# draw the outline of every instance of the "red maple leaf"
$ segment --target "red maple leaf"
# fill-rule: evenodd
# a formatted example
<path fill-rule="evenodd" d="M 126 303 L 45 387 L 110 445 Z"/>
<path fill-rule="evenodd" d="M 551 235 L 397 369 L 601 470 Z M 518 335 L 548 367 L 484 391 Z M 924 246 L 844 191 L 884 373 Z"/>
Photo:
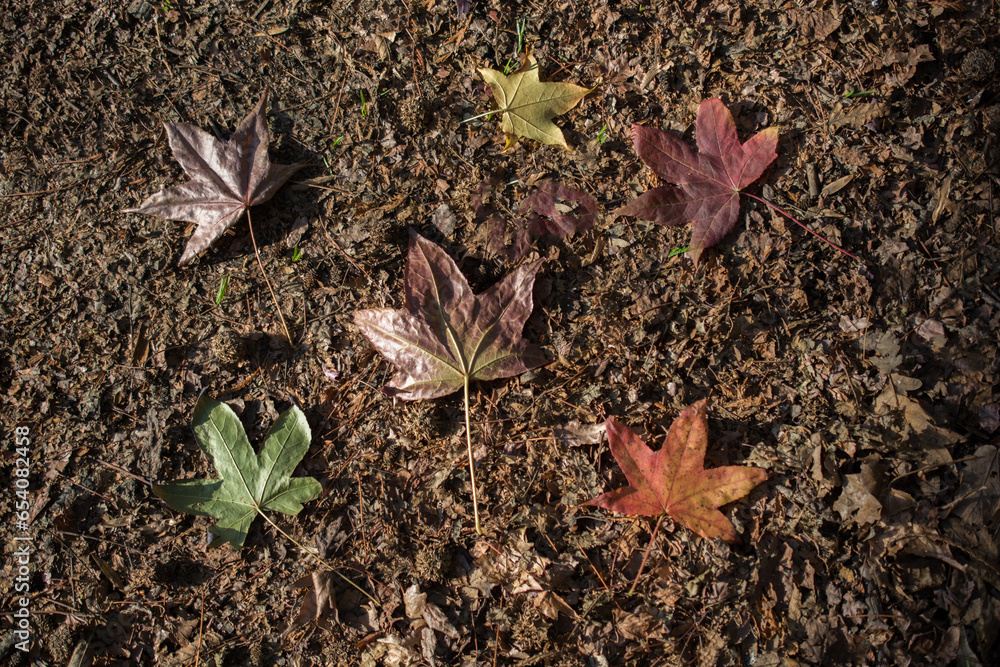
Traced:
<path fill-rule="evenodd" d="M 740 144 L 732 115 L 718 97 L 701 102 L 696 121 L 696 151 L 676 136 L 656 129 L 633 125 L 633 142 L 638 155 L 663 180 L 677 185 L 663 185 L 647 191 L 617 212 L 669 226 L 694 222 L 689 251 L 696 263 L 703 250 L 716 244 L 735 226 L 739 212 L 739 192 L 759 177 L 776 156 L 778 129 L 772 127 L 761 131 L 744 144 Z"/>
<path fill-rule="evenodd" d="M 601 495 L 585 504 L 633 515 L 658 516 L 664 513 L 706 539 L 720 538 L 735 544 L 739 539 L 731 523 L 718 508 L 744 496 L 768 477 L 764 470 L 745 466 L 729 466 L 705 470 L 704 465 L 708 428 L 706 414 L 707 400 L 702 400 L 684 410 L 673 423 L 661 448 L 654 452 L 630 429 L 620 424 L 612 417 L 607 419 L 606 428 L 612 453 L 624 472 L 630 485 Z"/>

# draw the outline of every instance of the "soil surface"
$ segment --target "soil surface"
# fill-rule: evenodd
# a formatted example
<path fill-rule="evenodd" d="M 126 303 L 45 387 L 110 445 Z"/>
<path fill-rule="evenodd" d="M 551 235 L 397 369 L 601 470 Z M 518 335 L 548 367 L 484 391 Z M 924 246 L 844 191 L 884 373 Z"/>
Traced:
<path fill-rule="evenodd" d="M 1000 663 L 1000 522 L 998 342 L 1000 291 L 998 15 L 993 1 L 753 3 L 477 0 L 460 16 L 453 0 L 257 0 L 226 3 L 59 1 L 11 3 L 2 15 L 0 102 L 0 318 L 4 480 L 28 474 L 27 494 L 11 483 L 1 496 L 3 664 L 184 665 L 971 665 Z M 479 293 L 515 266 L 489 251 L 487 219 L 516 217 L 519 203 L 547 179 L 594 196 L 602 212 L 592 231 L 536 243 L 527 259 L 544 258 L 525 335 L 553 360 L 545 368 L 473 388 L 472 435 L 485 535 L 474 532 L 461 392 L 431 401 L 394 402 L 378 391 L 395 373 L 352 324 L 357 308 L 402 307 L 408 226 L 443 245 Z M 860 261 L 822 242 L 757 200 L 745 197 L 736 229 L 695 264 L 684 253 L 691 226 L 664 227 L 611 214 L 659 181 L 632 149 L 631 124 L 661 128 L 692 141 L 698 104 L 718 96 L 734 114 L 741 140 L 766 127 L 779 128 L 778 159 L 747 192 L 772 201 Z M 299 545 L 259 518 L 242 549 L 207 547 L 210 519 L 174 512 L 152 493 L 151 482 L 217 476 L 190 429 L 194 404 L 203 390 L 236 409 L 256 447 L 279 413 L 294 403 L 306 412 L 314 439 L 295 475 L 316 477 L 325 490 L 298 515 L 269 517 Z M 195 225 L 122 211 L 187 178 L 171 154 L 162 122 L 189 122 L 225 140 L 269 86 L 272 160 L 309 165 L 251 215 L 262 261 L 294 340 L 288 345 L 252 245 L 246 217 L 188 267 L 177 262 Z M 702 398 L 709 398 L 708 466 L 753 465 L 767 470 L 768 480 L 725 509 L 742 543 L 705 540 L 666 519 L 650 544 L 656 519 L 611 513 L 582 503 L 626 483 L 600 427 L 612 415 L 657 446 L 676 414 Z M 595 87 L 579 106 L 557 119 L 574 151 L 523 140 L 507 150 L 480 67 L 516 67 L 526 45 L 538 59 L 542 79 Z M 15 610 L 30 610 L 28 653 L 19 650 Z M 32 539 L 28 571 L 19 570 L 17 537 Z"/>

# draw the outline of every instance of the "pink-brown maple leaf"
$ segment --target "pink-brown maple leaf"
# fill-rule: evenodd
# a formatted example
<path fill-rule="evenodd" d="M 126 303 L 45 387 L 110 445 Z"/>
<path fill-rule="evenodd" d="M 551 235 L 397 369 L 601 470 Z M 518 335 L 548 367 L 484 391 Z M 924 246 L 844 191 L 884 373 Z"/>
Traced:
<path fill-rule="evenodd" d="M 514 376 L 548 362 L 543 354 L 522 338 L 522 330 L 533 308 L 532 289 L 541 261 L 523 265 L 482 294 L 473 295 L 470 285 L 453 260 L 438 246 L 411 229 L 408 259 L 405 272 L 406 309 L 372 309 L 355 311 L 354 320 L 362 333 L 382 355 L 398 367 L 399 373 L 382 389 L 387 395 L 406 400 L 429 399 L 447 395 L 461 389 L 470 381 L 483 381 Z"/>
<path fill-rule="evenodd" d="M 195 222 L 197 226 L 178 264 L 183 266 L 192 260 L 235 224 L 249 207 L 265 202 L 297 171 L 307 165 L 300 164 L 284 165 L 271 164 L 268 153 L 269 133 L 266 117 L 268 93 L 266 88 L 261 99 L 253 110 L 242 122 L 227 142 L 220 141 L 210 134 L 193 125 L 185 123 L 164 123 L 171 151 L 191 180 L 185 183 L 159 191 L 148 198 L 137 208 L 125 210 L 158 216 L 167 219 Z"/>
<path fill-rule="evenodd" d="M 673 423 L 661 448 L 655 452 L 631 430 L 611 417 L 606 420 L 606 428 L 612 453 L 622 469 L 630 485 L 601 495 L 586 503 L 614 511 L 634 515 L 657 516 L 665 513 L 677 522 L 709 540 L 718 537 L 735 544 L 739 539 L 732 524 L 718 508 L 744 496 L 768 477 L 764 470 L 746 466 L 731 466 L 709 469 L 704 468 L 708 428 L 706 414 L 707 400 L 702 400 L 684 410 Z"/>
<path fill-rule="evenodd" d="M 697 151 L 680 138 L 661 130 L 633 125 L 633 142 L 638 155 L 661 179 L 676 185 L 663 185 L 647 191 L 617 212 L 669 226 L 694 222 L 689 251 L 696 263 L 704 249 L 715 245 L 736 225 L 740 209 L 739 192 L 756 180 L 776 157 L 777 128 L 765 128 L 743 144 L 739 142 L 733 117 L 721 100 L 714 98 L 701 102 L 696 121 L 696 137 Z"/>

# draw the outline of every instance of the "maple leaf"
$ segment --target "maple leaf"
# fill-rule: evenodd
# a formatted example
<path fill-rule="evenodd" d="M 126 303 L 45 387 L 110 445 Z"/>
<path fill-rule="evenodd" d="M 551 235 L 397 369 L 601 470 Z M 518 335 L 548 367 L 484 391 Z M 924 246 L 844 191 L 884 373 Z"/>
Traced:
<path fill-rule="evenodd" d="M 498 255 L 506 255 L 509 261 L 515 262 L 527 255 L 534 240 L 547 236 L 561 239 L 593 228 L 597 218 L 597 202 L 586 192 L 552 181 L 544 181 L 520 203 L 518 218 L 509 222 L 495 217 L 491 219 L 492 226 L 489 243 L 490 250 Z M 570 204 L 576 204 L 576 209 L 571 208 Z"/>
<path fill-rule="evenodd" d="M 448 395 L 462 388 L 469 381 L 483 381 L 514 376 L 548 362 L 540 352 L 521 338 L 523 327 L 532 310 L 532 288 L 541 260 L 520 267 L 482 294 L 474 296 L 468 282 L 452 259 L 438 246 L 411 229 L 408 258 L 405 275 L 406 309 L 372 309 L 355 311 L 354 320 L 362 333 L 380 353 L 401 370 L 383 390 L 387 395 L 406 400 L 428 399 Z"/>
<path fill-rule="evenodd" d="M 454 261 L 438 246 L 418 234 L 411 227 L 408 258 L 405 274 L 406 310 L 376 309 L 355 311 L 353 319 L 363 334 L 379 352 L 401 370 L 383 389 L 387 395 L 406 400 L 428 399 L 447 395 L 463 388 L 467 446 L 476 532 L 481 534 L 472 446 L 469 401 L 470 382 L 510 377 L 547 363 L 542 353 L 522 339 L 523 327 L 533 308 L 532 291 L 541 260 L 520 267 L 482 294 L 474 296 L 468 282 Z"/>
<path fill-rule="evenodd" d="M 696 140 L 698 151 L 693 150 L 686 142 L 664 131 L 633 125 L 633 142 L 638 155 L 661 179 L 677 185 L 662 185 L 646 192 L 615 213 L 653 221 L 667 226 L 694 222 L 689 251 L 696 263 L 703 250 L 716 244 L 734 227 L 738 219 L 740 191 L 756 180 L 776 157 L 777 128 L 768 128 L 759 132 L 744 144 L 740 144 L 732 115 L 720 99 L 714 98 L 701 102 L 696 121 Z"/>
<path fill-rule="evenodd" d="M 684 409 L 673 423 L 661 448 L 655 453 L 629 428 L 620 424 L 612 417 L 607 419 L 606 427 L 611 450 L 631 485 L 601 495 L 585 504 L 634 515 L 658 516 L 664 513 L 706 539 L 720 538 L 735 544 L 739 539 L 731 523 L 717 508 L 745 496 L 768 477 L 764 470 L 745 466 L 732 466 L 704 469 L 704 459 L 707 443 L 706 399 Z"/>
<path fill-rule="evenodd" d="M 267 201 L 296 172 L 307 164 L 279 165 L 271 163 L 268 155 L 269 133 L 265 110 L 269 92 L 266 88 L 261 99 L 254 109 L 241 123 L 228 142 L 221 142 L 210 134 L 190 124 L 164 122 L 171 152 L 192 180 L 153 194 L 139 206 L 125 211 L 155 215 L 165 219 L 182 220 L 196 223 L 197 227 L 187 245 L 179 262 L 183 267 L 234 225 L 249 207 Z"/>
<path fill-rule="evenodd" d="M 302 509 L 302 504 L 318 496 L 323 487 L 313 478 L 291 478 L 291 474 L 308 449 L 311 439 L 310 429 L 302 411 L 294 406 L 280 415 L 266 436 L 260 455 L 255 455 L 239 419 L 227 405 L 203 395 L 195 408 L 192 424 L 198 444 L 213 463 L 221 478 L 188 480 L 153 486 L 153 491 L 173 509 L 218 520 L 209 530 L 217 537 L 210 546 L 216 546 L 226 541 L 238 548 L 243 545 L 252 521 L 257 515 L 269 510 L 295 515 Z"/>
<path fill-rule="evenodd" d="M 479 72 L 490 86 L 503 119 L 502 128 L 506 136 L 505 149 L 511 146 L 518 137 L 526 137 L 546 144 L 557 145 L 570 149 L 560 129 L 552 122 L 552 118 L 567 112 L 575 106 L 592 90 L 574 84 L 550 82 L 539 82 L 537 61 L 528 48 L 523 65 L 510 75 L 488 68 L 479 68 Z"/>

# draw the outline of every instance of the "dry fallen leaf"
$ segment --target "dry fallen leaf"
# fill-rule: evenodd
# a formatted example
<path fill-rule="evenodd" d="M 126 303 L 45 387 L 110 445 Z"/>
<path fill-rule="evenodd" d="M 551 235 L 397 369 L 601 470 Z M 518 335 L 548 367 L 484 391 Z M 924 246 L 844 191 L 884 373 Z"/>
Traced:
<path fill-rule="evenodd" d="M 474 295 L 467 280 L 453 260 L 438 246 L 410 229 L 409 253 L 405 273 L 406 309 L 359 310 L 354 313 L 355 323 L 376 349 L 399 368 L 399 372 L 382 390 L 391 397 L 409 400 L 437 398 L 463 389 L 465 398 L 466 436 L 476 529 L 481 535 L 469 414 L 470 382 L 511 377 L 547 363 L 545 357 L 522 337 L 522 330 L 533 309 L 533 285 L 541 260 L 519 267 L 482 294 Z"/>
<path fill-rule="evenodd" d="M 249 207 L 267 201 L 297 171 L 307 165 L 276 165 L 271 163 L 268 154 L 269 134 L 265 110 L 269 93 L 266 88 L 261 99 L 254 109 L 241 123 L 228 142 L 222 142 L 201 129 L 187 123 L 164 123 L 172 153 L 192 180 L 153 194 L 138 207 L 124 211 L 155 215 L 166 219 L 190 221 L 198 225 L 187 245 L 179 262 L 183 267 L 234 225 Z"/>
<path fill-rule="evenodd" d="M 484 381 L 514 376 L 546 363 L 545 356 L 521 337 L 522 329 L 533 308 L 532 289 L 541 261 L 522 266 L 482 294 L 475 295 L 456 264 L 441 248 L 410 229 L 410 245 L 405 277 L 406 309 L 380 309 L 355 311 L 354 322 L 375 348 L 401 370 L 383 390 L 389 396 L 406 400 L 430 399 L 446 395 L 463 388 L 467 381 Z"/>
<path fill-rule="evenodd" d="M 586 504 L 634 515 L 658 516 L 664 513 L 706 539 L 720 537 L 735 544 L 739 539 L 731 523 L 717 508 L 745 496 L 768 477 L 766 472 L 757 468 L 742 466 L 730 466 L 705 470 L 704 459 L 707 443 L 706 399 L 684 410 L 673 423 L 660 450 L 654 452 L 630 429 L 620 424 L 612 417 L 607 419 L 607 433 L 612 453 L 628 479 L 630 486 L 600 495 Z"/>
<path fill-rule="evenodd" d="M 311 621 L 315 621 L 319 627 L 329 630 L 333 625 L 327 620 L 331 618 L 334 624 L 339 623 L 339 616 L 335 594 L 333 573 L 328 571 L 316 571 L 311 574 L 303 576 L 293 584 L 295 588 L 305 589 L 301 604 L 294 618 L 284 632 L 287 633 L 304 626 Z"/>
<path fill-rule="evenodd" d="M 874 466 L 868 463 L 863 463 L 860 474 L 844 474 L 844 487 L 841 495 L 833 505 L 833 509 L 838 512 L 844 521 L 853 521 L 863 527 L 873 524 L 881 518 L 883 506 L 878 500 L 879 489 L 881 482 L 879 478 L 879 473 Z"/>
<path fill-rule="evenodd" d="M 744 144 L 739 142 L 733 117 L 721 100 L 714 98 L 701 102 L 696 121 L 697 152 L 680 138 L 660 130 L 633 124 L 634 147 L 641 159 L 663 180 L 677 185 L 663 185 L 647 191 L 617 212 L 669 226 L 693 222 L 690 252 L 696 263 L 704 249 L 715 245 L 736 225 L 740 208 L 739 195 L 741 190 L 753 183 L 776 157 L 777 128 L 768 128 L 759 132 Z"/>
<path fill-rule="evenodd" d="M 537 62 L 529 50 L 521 67 L 510 75 L 488 68 L 479 68 L 479 72 L 490 86 L 503 119 L 502 128 L 506 136 L 505 148 L 510 147 L 518 137 L 526 137 L 550 145 L 559 145 L 570 150 L 560 129 L 552 122 L 552 118 L 567 112 L 579 103 L 591 90 L 575 84 L 539 81 Z"/>

